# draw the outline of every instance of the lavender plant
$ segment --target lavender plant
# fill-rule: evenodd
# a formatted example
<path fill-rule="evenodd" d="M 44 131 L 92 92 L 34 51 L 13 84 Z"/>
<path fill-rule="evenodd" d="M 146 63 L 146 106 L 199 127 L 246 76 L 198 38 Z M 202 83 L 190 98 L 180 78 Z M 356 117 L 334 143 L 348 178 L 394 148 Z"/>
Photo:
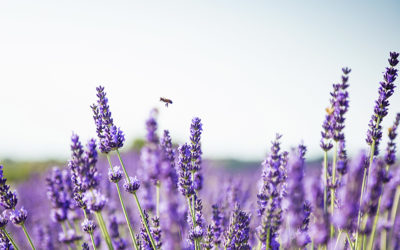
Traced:
<path fill-rule="evenodd" d="M 400 169 L 397 160 L 397 131 L 400 121 L 400 114 L 396 115 L 393 124 L 388 130 L 388 143 L 384 154 L 379 155 L 379 146 L 382 140 L 383 118 L 388 115 L 389 99 L 393 94 L 397 75 L 398 53 L 392 52 L 382 81 L 367 135 L 368 153 L 363 151 L 356 157 L 348 157 L 344 132 L 346 115 L 349 108 L 348 82 L 350 69 L 344 67 L 341 82 L 333 84 L 329 106 L 322 126 L 321 141 L 324 157 L 322 169 L 313 167 L 306 159 L 306 146 L 302 144 L 288 152 L 282 148 L 281 135 L 275 135 L 268 156 L 262 163 L 261 173 L 250 167 L 242 170 L 228 171 L 217 166 L 224 163 L 203 159 L 201 143 L 203 128 L 202 121 L 197 116 L 191 120 L 188 142 L 175 148 L 169 130 L 164 130 L 160 137 L 157 133 L 158 125 L 154 110 L 146 122 L 146 142 L 141 151 L 124 153 L 124 162 L 119 151 L 125 143 L 124 133 L 114 123 L 103 86 L 97 88 L 97 102 L 92 107 L 98 141 L 90 139 L 84 148 L 77 135 L 73 134 L 71 138 L 71 157 L 66 167 L 54 167 L 45 175 L 37 175 L 18 185 L 18 197 L 27 209 L 17 207 L 18 201 L 16 192 L 12 192 L 0 166 L 0 203 L 5 211 L 0 211 L 0 249 L 26 249 L 29 245 L 34 249 L 32 238 L 38 245 L 38 249 L 196 249 L 353 249 L 397 249 L 400 243 L 398 207 L 400 199 Z M 34 227 L 36 234 L 28 235 L 25 225 Z M 27 220 L 27 210 L 36 215 Z M 115 154 L 118 159 L 118 166 L 112 163 Z M 17 230 L 10 225 L 21 226 L 23 230 Z M 104 157 L 98 155 L 97 146 Z M 255 185 L 255 180 L 260 180 L 259 186 Z M 136 172 L 136 177 L 127 173 Z M 26 245 L 23 236 L 28 239 Z"/>

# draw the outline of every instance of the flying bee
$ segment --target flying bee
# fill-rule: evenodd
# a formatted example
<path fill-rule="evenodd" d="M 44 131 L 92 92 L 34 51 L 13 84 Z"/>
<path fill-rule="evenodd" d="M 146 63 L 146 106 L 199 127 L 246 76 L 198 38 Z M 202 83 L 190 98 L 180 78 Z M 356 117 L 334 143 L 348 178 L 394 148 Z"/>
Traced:
<path fill-rule="evenodd" d="M 168 107 L 168 104 L 172 104 L 173 103 L 172 100 L 168 99 L 169 98 L 160 97 L 160 101 L 165 103 L 165 106 Z"/>

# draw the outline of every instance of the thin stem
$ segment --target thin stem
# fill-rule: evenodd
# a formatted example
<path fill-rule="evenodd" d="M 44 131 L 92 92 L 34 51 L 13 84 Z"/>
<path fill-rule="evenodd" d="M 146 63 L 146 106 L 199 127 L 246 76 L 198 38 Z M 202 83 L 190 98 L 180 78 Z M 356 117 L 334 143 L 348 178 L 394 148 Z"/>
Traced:
<path fill-rule="evenodd" d="M 15 250 L 19 250 L 19 249 L 13 238 L 7 231 L 5 228 L 3 228 L 1 229 L 8 239 L 9 239 Z"/>
<path fill-rule="evenodd" d="M 21 226 L 29 242 L 32 249 L 34 250 L 36 249 L 31 239 L 31 237 L 30 237 L 28 232 L 24 224 L 25 223 L 21 224 Z"/>
<path fill-rule="evenodd" d="M 270 248 L 270 227 L 268 227 L 267 230 L 266 245 L 266 250 L 269 250 Z"/>
<path fill-rule="evenodd" d="M 107 229 L 102 215 L 101 212 L 97 211 L 95 212 L 96 218 L 99 224 L 104 238 L 109 249 L 114 249 L 112 243 L 110 236 Z"/>
<path fill-rule="evenodd" d="M 65 225 L 65 223 L 60 223 L 61 226 L 66 237 L 67 237 L 67 229 Z M 69 242 L 67 245 L 68 249 L 71 249 Z"/>
<path fill-rule="evenodd" d="M 117 190 L 121 206 L 123 210 L 126 222 L 128 226 L 129 231 L 131 238 L 132 241 L 135 248 L 136 249 L 138 249 L 139 248 L 137 243 L 136 240 L 135 234 L 134 232 L 127 213 L 120 190 L 118 183 L 115 183 L 116 185 Z M 112 169 L 112 165 L 111 160 L 109 155 L 107 153 L 107 157 L 109 164 L 111 171 Z M 126 179 L 129 180 L 129 178 Z"/>
<path fill-rule="evenodd" d="M 350 249 L 354 249 L 354 247 L 352 243 L 351 239 L 348 232 L 346 230 L 346 237 L 349 243 L 349 246 L 352 248 Z"/>
<path fill-rule="evenodd" d="M 129 181 L 130 181 L 129 178 L 129 176 L 126 169 L 121 157 L 119 150 L 117 149 L 116 151 L 120 162 L 122 167 L 125 174 L 126 179 Z"/>
<path fill-rule="evenodd" d="M 363 178 L 362 183 L 360 199 L 359 204 L 359 209 L 357 219 L 356 237 L 355 238 L 355 248 L 358 249 L 359 235 L 359 229 L 361 221 L 361 208 L 363 196 L 365 188 L 365 184 L 367 175 L 367 170 L 368 169 L 364 168 Z"/>
<path fill-rule="evenodd" d="M 142 208 L 141 207 L 138 199 L 136 193 L 133 194 L 138 208 L 144 225 L 147 233 L 151 242 L 152 247 L 155 249 L 157 249 L 152 235 L 150 232 L 148 224 L 145 219 Z M 127 181 L 130 182 L 130 180 L 129 176 L 127 172 L 121 156 L 118 149 L 116 151 L 120 162 L 126 177 Z M 112 166 L 111 164 L 111 160 L 109 159 L 110 166 Z"/>
<path fill-rule="evenodd" d="M 328 180 L 328 155 L 327 151 L 324 151 L 324 212 L 327 213 L 327 198 Z"/>
<path fill-rule="evenodd" d="M 380 249 L 386 249 L 387 234 L 387 230 L 384 226 L 383 229 L 381 233 L 380 245 Z M 385 211 L 384 216 L 383 214 L 383 218 L 387 221 L 388 221 L 388 211 Z"/>
<path fill-rule="evenodd" d="M 139 249 L 138 244 L 137 245 L 135 234 L 133 230 L 129 219 L 128 216 L 124 203 L 122 197 L 118 183 L 116 183 L 116 187 L 118 192 L 118 194 L 123 211 L 128 227 L 129 231 L 133 244 L 135 248 L 135 249 Z"/>
<path fill-rule="evenodd" d="M 334 249 L 336 249 L 340 239 L 342 232 L 343 231 L 339 229 L 339 231 L 336 241 Z"/>
<path fill-rule="evenodd" d="M 379 198 L 377 210 L 374 220 L 372 230 L 368 244 L 368 249 L 372 250 L 373 245 L 375 237 L 375 235 L 377 224 L 379 217 L 380 207 L 382 196 L 382 194 Z"/>
<path fill-rule="evenodd" d="M 334 212 L 335 194 L 336 175 L 336 170 L 337 152 L 338 144 L 336 140 L 335 143 L 335 148 L 333 157 L 332 172 L 332 178 L 331 197 L 331 216 L 333 216 Z M 330 229 L 330 237 L 333 238 L 334 236 L 334 232 L 335 232 L 333 224 L 331 224 Z"/>
<path fill-rule="evenodd" d="M 152 235 L 150 232 L 148 224 L 146 220 L 142 209 L 137 196 L 135 191 L 135 193 L 133 193 L 138 209 L 139 210 L 142 221 L 150 240 L 151 244 L 153 248 L 153 249 L 157 249 Z"/>
<path fill-rule="evenodd" d="M 93 249 L 96 250 L 96 246 L 94 240 L 93 232 L 89 233 L 90 235 L 90 236 L 92 243 Z M 86 211 L 85 208 L 82 208 L 82 211 L 83 209 L 85 219 L 89 220 L 88 219 L 88 216 Z"/>

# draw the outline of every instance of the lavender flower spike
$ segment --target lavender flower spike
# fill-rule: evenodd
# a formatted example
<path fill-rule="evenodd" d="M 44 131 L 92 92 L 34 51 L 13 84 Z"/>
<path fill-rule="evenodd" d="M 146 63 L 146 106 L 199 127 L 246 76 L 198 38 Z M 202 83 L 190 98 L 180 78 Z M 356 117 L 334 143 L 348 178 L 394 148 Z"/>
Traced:
<path fill-rule="evenodd" d="M 398 63 L 398 59 L 399 53 L 391 52 L 389 60 L 390 67 L 386 67 L 386 71 L 384 74 L 384 81 L 380 82 L 379 92 L 379 96 L 375 103 L 374 112 L 372 116 L 369 124 L 369 128 L 367 133 L 367 137 L 366 141 L 372 148 L 371 157 L 379 154 L 379 144 L 382 137 L 382 128 L 381 123 L 383 119 L 388 113 L 389 97 L 393 95 L 395 86 L 394 82 L 396 79 L 398 74 L 398 70 L 394 68 Z"/>
<path fill-rule="evenodd" d="M 394 164 L 396 160 L 396 155 L 395 157 L 396 151 L 396 145 L 395 140 L 397 136 L 397 129 L 399 125 L 400 121 L 400 114 L 399 112 L 396 116 L 394 123 L 388 130 L 388 134 L 389 140 L 386 151 L 385 157 L 384 157 L 386 165 L 389 166 L 393 165 Z"/>
<path fill-rule="evenodd" d="M 191 169 L 191 156 L 190 147 L 186 144 L 184 144 L 178 148 L 179 154 L 178 161 L 179 181 L 178 183 L 179 189 L 184 196 L 189 197 L 194 194 L 193 184 L 190 171 Z"/>
<path fill-rule="evenodd" d="M 292 232 L 289 232 L 289 228 L 285 230 L 284 241 L 286 246 L 294 246 L 302 248 L 310 242 L 307 232 L 301 231 L 305 220 L 305 217 L 299 215 L 304 213 L 305 191 L 304 193 L 303 180 L 304 175 L 305 159 L 306 147 L 302 144 L 298 146 L 297 151 L 290 159 L 288 165 L 289 166 L 287 184 L 287 199 L 288 207 L 286 217 L 287 222 Z"/>
<path fill-rule="evenodd" d="M 91 107 L 94 113 L 93 117 L 96 125 L 96 129 L 100 142 L 100 151 L 103 153 L 109 153 L 110 151 L 118 149 L 122 147 L 125 140 L 123 132 L 118 128 L 114 124 L 109 107 L 104 87 L 100 86 L 96 88 L 97 94 L 98 99 L 97 104 L 93 104 Z"/>
<path fill-rule="evenodd" d="M 275 140 L 272 141 L 271 152 L 267 159 L 262 163 L 263 167 L 262 182 L 259 192 L 257 196 L 258 200 L 257 202 L 259 206 L 258 210 L 258 214 L 261 218 L 261 225 L 257 228 L 259 241 L 263 243 L 266 243 L 268 238 L 268 244 L 272 244 L 278 236 L 278 231 L 281 224 L 282 208 L 281 203 L 283 195 L 285 174 L 283 170 L 286 166 L 286 162 L 284 159 L 285 152 L 280 152 L 280 141 L 281 135 L 277 134 Z"/>

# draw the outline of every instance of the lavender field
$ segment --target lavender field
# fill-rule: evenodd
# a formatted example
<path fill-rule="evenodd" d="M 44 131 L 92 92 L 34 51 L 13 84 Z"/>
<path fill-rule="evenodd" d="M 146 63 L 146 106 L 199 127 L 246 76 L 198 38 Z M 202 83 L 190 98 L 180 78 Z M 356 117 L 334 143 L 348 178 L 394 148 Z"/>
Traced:
<path fill-rule="evenodd" d="M 93 129 L 98 137 L 83 142 L 75 132 L 71 136 L 69 161 L 31 176 L 23 182 L 12 184 L 4 177 L 3 165 L 0 172 L 0 202 L 2 209 L 0 217 L 0 249 L 240 249 L 400 249 L 400 217 L 399 213 L 400 185 L 400 170 L 397 166 L 397 136 L 400 117 L 399 112 L 389 128 L 381 125 L 388 114 L 400 111 L 395 107 L 390 107 L 390 98 L 396 90 L 398 73 L 399 53 L 391 51 L 384 71 L 381 82 L 377 84 L 377 99 L 369 101 L 374 105 L 365 140 L 365 149 L 350 159 L 346 152 L 346 140 L 350 135 L 344 133 L 349 102 L 351 79 L 352 73 L 350 68 L 343 68 L 338 83 L 333 84 L 327 104 L 325 118 L 321 123 L 321 138 L 320 145 L 323 161 L 311 165 L 307 159 L 307 145 L 301 142 L 289 148 L 281 147 L 286 135 L 276 134 L 271 143 L 266 143 L 269 148 L 264 161 L 255 166 L 251 164 L 247 167 L 237 168 L 228 163 L 203 159 L 202 136 L 208 129 L 199 116 L 187 122 L 187 141 L 178 145 L 168 130 L 160 131 L 156 114 L 153 110 L 146 121 L 146 141 L 140 152 L 124 151 L 125 133 L 119 127 L 111 112 L 113 100 L 108 98 L 104 87 L 100 86 L 93 90 L 93 105 L 85 108 L 93 110 Z M 381 143 L 383 138 L 388 141 L 387 145 Z M 114 90 L 107 88 L 110 93 Z"/>

